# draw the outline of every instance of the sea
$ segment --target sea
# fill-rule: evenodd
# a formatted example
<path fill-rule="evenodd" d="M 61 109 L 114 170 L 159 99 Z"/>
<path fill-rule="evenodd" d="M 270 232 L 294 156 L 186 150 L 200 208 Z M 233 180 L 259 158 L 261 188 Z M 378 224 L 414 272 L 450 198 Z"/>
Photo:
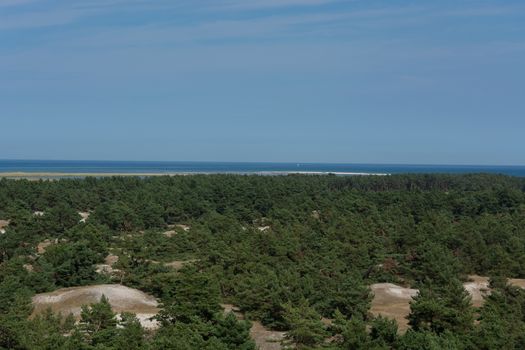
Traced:
<path fill-rule="evenodd" d="M 43 160 L 0 160 L 0 173 L 23 173 L 89 174 L 106 174 L 110 173 L 127 174 L 213 174 L 220 173 L 277 175 L 281 174 L 298 173 L 353 175 L 362 174 L 374 174 L 378 175 L 412 173 L 446 173 L 450 174 L 481 173 L 503 174 L 512 176 L 525 177 L 525 166 L 456 165 L 427 165 L 405 164 L 352 164 L 330 163 L 282 163 L 260 162 L 211 162 L 189 161 L 105 161 Z"/>

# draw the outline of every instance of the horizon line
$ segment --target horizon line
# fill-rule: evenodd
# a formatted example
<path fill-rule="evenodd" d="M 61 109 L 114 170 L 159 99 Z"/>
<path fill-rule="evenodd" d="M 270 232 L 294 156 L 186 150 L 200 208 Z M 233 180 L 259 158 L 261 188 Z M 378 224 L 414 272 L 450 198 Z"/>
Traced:
<path fill-rule="evenodd" d="M 205 163 L 228 164 L 273 164 L 322 165 L 362 165 L 385 166 L 434 166 L 445 167 L 445 166 L 456 167 L 525 167 L 525 164 L 476 164 L 454 163 L 395 163 L 351 162 L 328 162 L 308 161 L 304 162 L 292 161 L 232 161 L 192 160 L 128 160 L 124 159 L 120 160 L 86 159 L 36 159 L 4 158 L 0 158 L 0 161 L 24 161 L 47 162 L 105 162 L 109 163 L 114 162 L 143 163 Z"/>

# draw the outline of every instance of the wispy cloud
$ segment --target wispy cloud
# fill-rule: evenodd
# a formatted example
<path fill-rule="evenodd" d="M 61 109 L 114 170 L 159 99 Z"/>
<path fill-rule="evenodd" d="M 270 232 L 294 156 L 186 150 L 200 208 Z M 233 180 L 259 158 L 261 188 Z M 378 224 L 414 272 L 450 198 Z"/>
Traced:
<path fill-rule="evenodd" d="M 66 26 L 81 20 L 87 23 L 70 32 L 64 31 L 54 40 L 43 35 L 42 44 L 48 48 L 75 50 L 79 52 L 136 49 L 147 47 L 170 51 L 175 48 L 195 46 L 238 45 L 264 43 L 277 45 L 286 43 L 303 44 L 325 42 L 351 44 L 366 42 L 369 49 L 387 41 L 394 42 L 405 51 L 413 45 L 419 46 L 419 50 L 408 51 L 423 59 L 445 55 L 454 56 L 458 49 L 451 44 L 442 45 L 426 41 L 415 42 L 417 36 L 414 30 L 429 25 L 438 25 L 443 18 L 463 16 L 480 16 L 485 13 L 513 14 L 515 7 L 483 7 L 464 9 L 437 8 L 431 3 L 416 5 L 408 3 L 404 6 L 346 7 L 340 8 L 320 7 L 314 11 L 262 11 L 246 16 L 215 9 L 219 5 L 232 7 L 241 12 L 257 7 L 290 6 L 314 6 L 338 2 L 334 0 L 226 0 L 219 1 L 202 0 L 199 6 L 190 6 L 190 0 L 171 1 L 161 0 L 153 2 L 146 0 L 89 0 L 81 2 L 65 2 L 57 7 L 42 9 L 38 12 L 19 12 L 12 15 L 0 16 L 0 30 L 36 28 L 55 26 Z M 141 20 L 123 24 L 116 21 L 109 26 L 107 21 L 89 21 L 89 17 L 105 16 L 124 9 L 128 12 L 136 11 Z M 502 43 L 501 50 L 522 50 L 518 39 L 515 44 Z M 144 9 L 149 9 L 149 15 L 144 17 L 140 15 Z M 470 47 L 466 40 L 457 47 Z M 396 53 L 396 47 L 390 47 L 384 50 Z M 375 38 L 375 31 L 381 32 L 381 38 Z M 169 9 L 169 16 L 163 16 L 165 9 Z M 2 0 L 12 2 L 16 0 Z"/>
<path fill-rule="evenodd" d="M 314 6 L 336 2 L 340 0 L 217 0 L 204 0 L 196 6 L 193 0 L 181 0 L 176 2 L 165 0 L 152 1 L 144 0 L 90 0 L 82 2 L 74 2 L 64 1 L 50 2 L 46 0 L 0 0 L 0 6 L 9 6 L 16 7 L 23 4 L 38 3 L 39 8 L 29 8 L 25 11 L 17 11 L 13 13 L 0 14 L 0 29 L 21 29 L 45 27 L 56 25 L 62 25 L 71 23 L 81 18 L 97 15 L 103 15 L 118 12 L 132 12 L 141 13 L 145 11 L 162 15 L 164 11 L 173 11 L 173 19 L 182 18 L 187 14 L 194 16 L 204 15 L 216 17 L 208 20 L 212 22 L 218 20 L 224 15 L 231 16 L 231 11 L 239 12 L 263 9 L 290 7 Z M 202 21 L 197 18 L 197 22 Z"/>
<path fill-rule="evenodd" d="M 226 0 L 224 1 L 214 2 L 214 6 L 221 6 L 225 8 L 246 9 L 258 9 L 263 8 L 282 7 L 305 6 L 317 6 L 337 2 L 337 0 Z"/>
<path fill-rule="evenodd" d="M 70 24 L 82 18 L 119 13 L 133 13 L 140 14 L 146 12 L 153 15 L 147 23 L 135 23 L 135 27 L 139 28 L 145 24 L 164 26 L 165 22 L 182 21 L 190 26 L 199 24 L 216 29 L 222 25 L 224 29 L 217 32 L 229 32 L 229 28 L 239 29 L 238 36 L 243 37 L 248 33 L 261 32 L 272 32 L 276 27 L 291 26 L 295 24 L 321 22 L 325 16 L 325 22 L 347 20 L 356 25 L 369 27 L 419 24 L 425 20 L 443 17 L 476 16 L 500 16 L 513 14 L 522 11 L 523 7 L 511 6 L 495 6 L 461 7 L 442 9 L 429 3 L 416 5 L 408 4 L 401 6 L 381 6 L 367 7 L 359 6 L 352 8 L 349 4 L 363 4 L 360 0 L 345 1 L 345 7 L 339 8 L 324 7 L 324 5 L 341 4 L 341 0 L 204 0 L 195 5 L 195 0 L 181 0 L 177 1 L 159 0 L 155 1 L 143 0 L 90 0 L 79 2 L 61 1 L 51 2 L 47 0 L 0 0 L 0 6 L 13 6 L 38 2 L 38 8 L 26 7 L 14 13 L 0 14 L 0 29 L 26 29 Z M 242 16 L 236 20 L 235 15 L 242 15 L 244 11 L 251 14 L 252 21 L 244 21 Z M 307 11 L 278 12 L 285 7 L 293 7 Z M 319 21 L 307 9 L 319 6 L 317 14 Z M 268 31 L 260 26 L 265 22 L 269 25 Z M 253 19 L 254 10 L 269 10 L 273 11 L 258 11 Z M 246 34 L 240 26 L 242 24 L 246 30 Z M 168 11 L 172 16 L 164 16 Z M 114 23 L 111 27 L 119 26 Z"/>
<path fill-rule="evenodd" d="M 37 1 L 38 0 L 0 0 L 0 7 L 17 6 L 24 5 L 29 3 L 33 3 Z"/>
<path fill-rule="evenodd" d="M 192 8 L 193 10 L 208 11 L 228 11 L 235 10 L 239 11 L 265 9 L 289 7 L 310 7 L 323 5 L 340 2 L 343 0 L 201 0 L 197 3 L 193 0 L 179 0 L 175 2 L 167 0 L 158 0 L 153 2 L 148 0 L 89 0 L 73 5 L 79 8 L 109 8 L 119 6 L 124 6 L 130 8 L 152 9 L 165 8 Z M 16 1 L 14 0 L 5 0 L 8 1 Z"/>
<path fill-rule="evenodd" d="M 72 10 L 61 10 L 50 12 L 52 11 L 35 12 L 21 13 L 3 17 L 0 21 L 0 30 L 20 29 L 37 28 L 64 25 L 72 23 L 77 19 L 84 15 L 84 13 Z"/>
<path fill-rule="evenodd" d="M 498 5 L 500 6 L 491 6 L 473 7 L 451 10 L 453 11 L 444 11 L 443 14 L 449 16 L 472 17 L 479 17 L 502 16 L 511 15 L 521 13 L 525 10 L 525 6 Z"/>

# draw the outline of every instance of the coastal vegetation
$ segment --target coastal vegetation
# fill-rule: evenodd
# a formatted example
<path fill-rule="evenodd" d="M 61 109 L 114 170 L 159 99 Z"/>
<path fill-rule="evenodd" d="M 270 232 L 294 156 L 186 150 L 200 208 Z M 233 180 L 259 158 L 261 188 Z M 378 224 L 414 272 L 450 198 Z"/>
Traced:
<path fill-rule="evenodd" d="M 420 175 L 364 176 L 353 177 L 305 175 L 271 176 L 211 175 L 66 179 L 52 181 L 0 180 L 0 217 L 5 233 L 0 234 L 0 349 L 257 349 L 249 331 L 255 321 L 272 330 L 286 332 L 282 344 L 301 349 L 525 349 L 525 290 L 507 283 L 508 278 L 525 278 L 525 179 L 498 175 Z M 84 306 L 78 316 L 59 315 L 49 310 L 33 315 L 32 296 L 61 289 L 104 284 L 120 284 L 153 295 L 159 302 L 160 311 L 155 317 L 156 329 L 147 329 L 133 313 L 116 314 L 105 295 L 96 303 Z M 400 332 L 395 321 L 369 312 L 374 295 L 369 285 L 386 282 L 419 290 L 410 305 L 409 330 Z M 490 290 L 481 306 L 475 308 L 463 284 L 470 275 L 490 276 Z M 236 312 L 224 312 L 225 305 L 234 305 Z"/>

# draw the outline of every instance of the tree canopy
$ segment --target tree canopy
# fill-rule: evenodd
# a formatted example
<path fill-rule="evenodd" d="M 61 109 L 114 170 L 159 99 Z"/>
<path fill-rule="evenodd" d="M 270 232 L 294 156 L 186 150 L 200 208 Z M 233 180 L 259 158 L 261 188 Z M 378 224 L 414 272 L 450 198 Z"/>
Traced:
<path fill-rule="evenodd" d="M 236 305 L 245 319 L 260 322 L 269 328 L 287 332 L 285 343 L 304 349 L 525 349 L 525 290 L 505 284 L 505 278 L 525 278 L 525 179 L 487 174 L 459 175 L 424 174 L 383 176 L 272 176 L 204 175 L 142 178 L 122 177 L 30 181 L 0 179 L 0 219 L 9 221 L 5 234 L 0 234 L 0 349 L 255 349 L 249 333 L 251 323 L 223 313 L 220 303 Z M 121 283 L 154 295 L 163 307 L 157 318 L 161 327 L 155 331 L 145 330 L 132 314 L 114 315 L 106 299 L 84 308 L 78 323 L 50 312 L 31 318 L 31 295 L 61 288 L 103 283 Z M 382 281 L 420 289 L 420 294 L 411 302 L 410 331 L 399 335 L 395 322 L 370 314 L 372 295 L 368 285 Z M 481 308 L 474 308 L 461 284 L 470 273 L 493 277 L 493 291 Z M 118 257 L 114 273 L 102 273 L 96 269 L 110 253 Z M 88 220 L 81 220 L 80 212 L 89 214 Z"/>

